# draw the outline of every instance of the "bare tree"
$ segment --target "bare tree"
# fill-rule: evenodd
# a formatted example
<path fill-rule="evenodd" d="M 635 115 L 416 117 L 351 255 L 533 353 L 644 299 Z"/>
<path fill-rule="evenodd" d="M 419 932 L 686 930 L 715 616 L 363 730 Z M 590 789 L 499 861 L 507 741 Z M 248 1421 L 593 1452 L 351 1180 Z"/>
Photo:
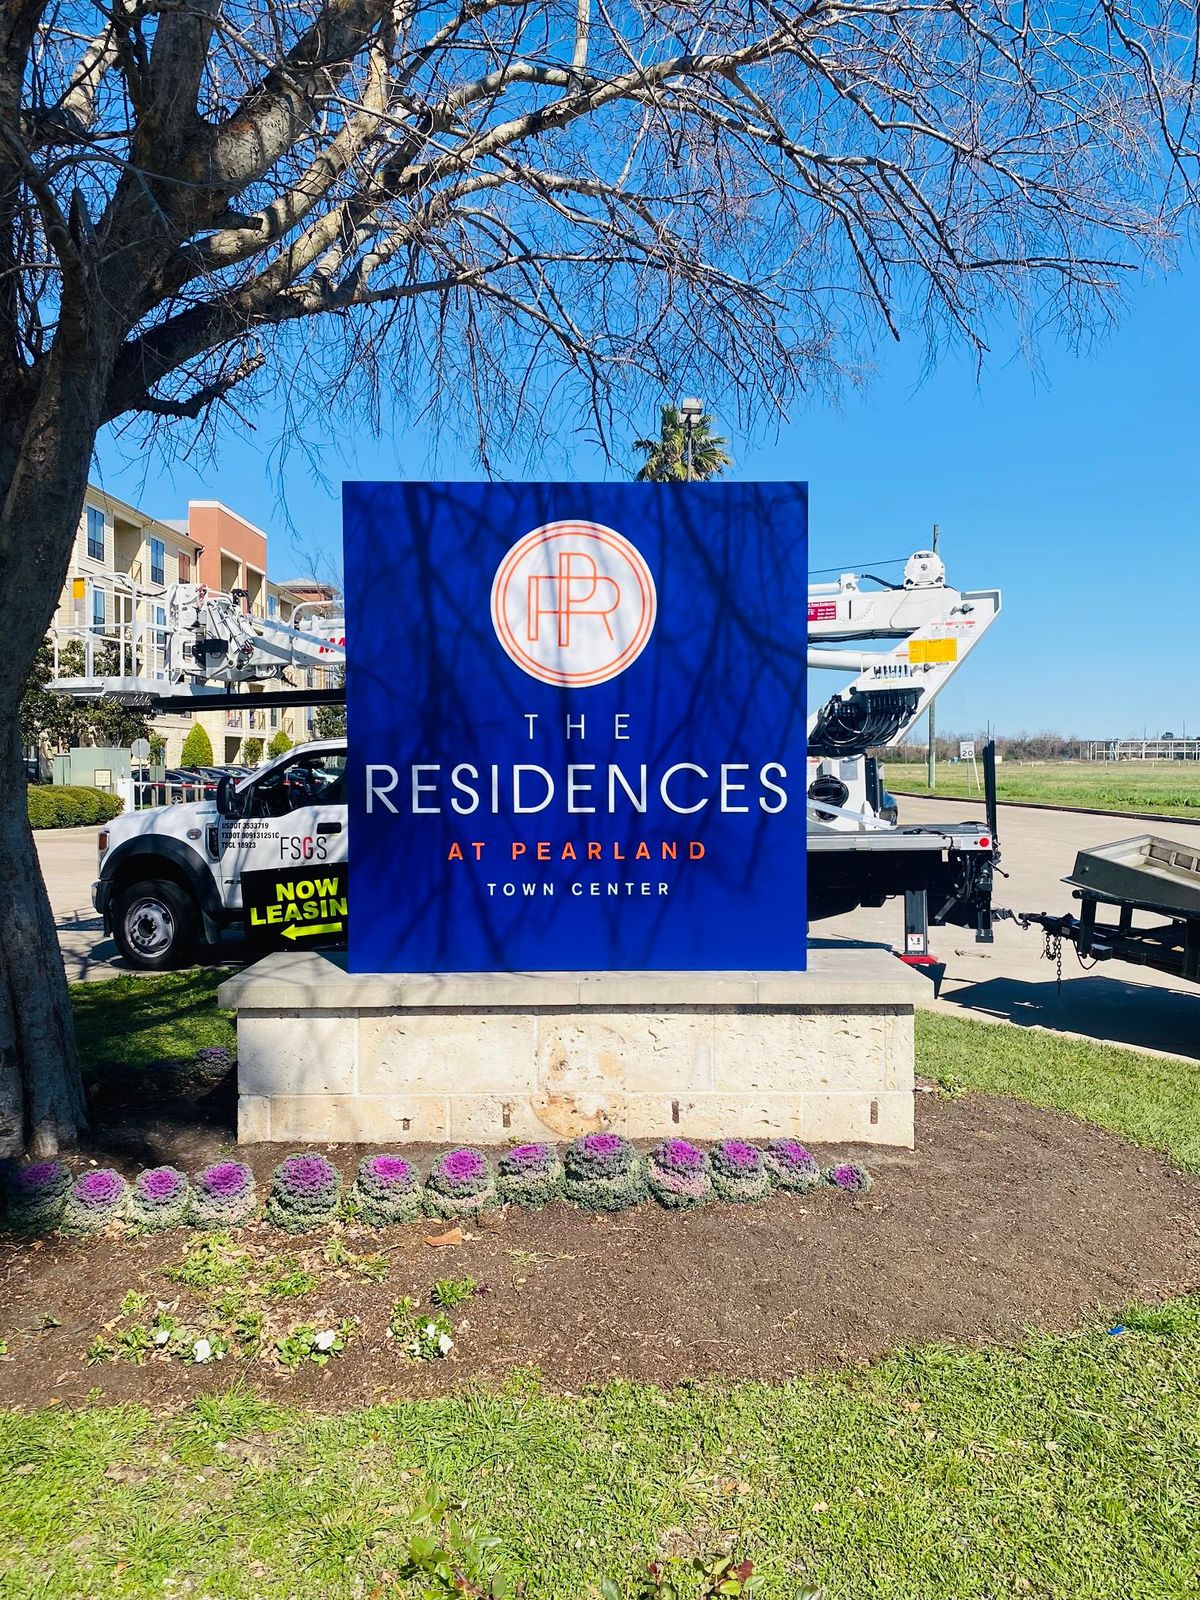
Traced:
<path fill-rule="evenodd" d="M 687 380 L 730 413 L 785 407 L 796 393 L 857 371 L 875 336 L 912 328 L 933 352 L 950 336 L 983 350 L 993 317 L 1015 311 L 1031 337 L 1050 323 L 1079 335 L 1114 312 L 1123 278 L 1170 249 L 1176 205 L 1188 197 L 1195 9 L 1118 0 L 1034 10 L 987 0 L 450 0 L 0 0 L 0 1056 L 0 1146 L 48 1150 L 74 1134 L 83 1114 L 68 1005 L 53 927 L 26 824 L 16 705 L 65 576 L 97 430 L 121 417 L 202 422 L 218 402 L 246 407 L 263 384 L 298 405 L 342 403 L 358 421 L 381 414 L 474 416 L 484 465 L 498 436 L 530 443 L 574 407 L 605 437 L 615 417 Z"/>

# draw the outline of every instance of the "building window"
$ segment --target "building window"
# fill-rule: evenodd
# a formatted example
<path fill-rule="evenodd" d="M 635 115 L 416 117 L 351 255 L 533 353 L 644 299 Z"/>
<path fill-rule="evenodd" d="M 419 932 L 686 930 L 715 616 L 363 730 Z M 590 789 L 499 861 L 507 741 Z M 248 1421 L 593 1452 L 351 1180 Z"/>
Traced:
<path fill-rule="evenodd" d="M 105 525 L 104 513 L 99 509 L 89 505 L 86 509 L 87 554 L 89 558 L 103 561 L 105 553 L 105 541 L 104 537 Z"/>
<path fill-rule="evenodd" d="M 190 583 L 192 576 L 192 559 L 190 554 L 180 552 L 178 559 L 178 582 L 183 583 Z"/>
<path fill-rule="evenodd" d="M 273 731 L 278 729 L 278 719 L 279 717 L 278 708 L 271 708 L 269 713 L 270 723 L 270 727 Z"/>
<path fill-rule="evenodd" d="M 277 614 L 278 606 L 276 595 L 270 594 L 267 599 L 267 614 L 269 618 L 275 618 Z"/>
<path fill-rule="evenodd" d="M 98 634 L 103 634 L 106 624 L 106 616 L 105 595 L 103 590 L 94 587 L 92 591 L 92 613 L 91 632 Z"/>
<path fill-rule="evenodd" d="M 165 584 L 165 547 L 162 540 L 152 537 L 149 542 L 150 556 L 150 582 L 158 584 Z"/>

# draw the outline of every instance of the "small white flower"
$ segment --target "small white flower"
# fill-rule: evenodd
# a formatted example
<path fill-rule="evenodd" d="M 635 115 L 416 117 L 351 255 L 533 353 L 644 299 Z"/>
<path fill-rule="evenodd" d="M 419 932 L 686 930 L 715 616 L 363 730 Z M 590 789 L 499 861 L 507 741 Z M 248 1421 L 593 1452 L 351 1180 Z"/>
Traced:
<path fill-rule="evenodd" d="M 212 1347 L 210 1341 L 204 1338 L 200 1338 L 193 1343 L 193 1358 L 195 1362 L 200 1363 L 208 1361 L 212 1355 Z"/>
<path fill-rule="evenodd" d="M 170 1338 L 170 1329 L 163 1328 L 156 1331 L 154 1337 L 154 1341 L 155 1345 L 160 1346 L 166 1345 Z"/>
<path fill-rule="evenodd" d="M 438 1333 L 437 1325 L 432 1321 L 425 1324 L 423 1331 L 425 1336 L 431 1339 L 436 1337 Z"/>
<path fill-rule="evenodd" d="M 443 1333 L 438 1339 L 438 1347 L 439 1353 L 443 1356 L 447 1355 L 454 1346 L 454 1340 L 448 1335 Z"/>
<path fill-rule="evenodd" d="M 316 1334 L 314 1338 L 314 1346 L 318 1351 L 325 1352 L 331 1349 L 336 1339 L 336 1332 L 330 1328 Z"/>

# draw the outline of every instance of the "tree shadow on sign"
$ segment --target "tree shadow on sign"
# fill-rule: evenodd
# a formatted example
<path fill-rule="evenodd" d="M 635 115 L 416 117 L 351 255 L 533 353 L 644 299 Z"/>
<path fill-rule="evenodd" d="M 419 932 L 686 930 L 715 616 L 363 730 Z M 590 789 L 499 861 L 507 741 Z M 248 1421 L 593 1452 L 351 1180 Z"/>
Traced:
<path fill-rule="evenodd" d="M 1003 977 L 959 985 L 942 994 L 953 1006 L 1026 1027 L 1040 1027 L 1200 1060 L 1200 988 L 1194 994 L 1093 974 L 1064 978 L 1060 994 L 1054 977 L 1039 982 Z"/>

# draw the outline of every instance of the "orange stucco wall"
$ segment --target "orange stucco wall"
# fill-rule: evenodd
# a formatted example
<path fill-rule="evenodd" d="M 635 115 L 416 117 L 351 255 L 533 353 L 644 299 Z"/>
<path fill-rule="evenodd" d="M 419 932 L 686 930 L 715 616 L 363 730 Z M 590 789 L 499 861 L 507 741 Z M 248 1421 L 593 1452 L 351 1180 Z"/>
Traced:
<path fill-rule="evenodd" d="M 267 562 L 267 543 L 264 535 L 220 503 L 192 501 L 188 507 L 188 529 L 190 537 L 203 547 L 199 562 L 199 581 L 218 589 L 226 589 L 231 586 L 222 580 L 222 559 L 236 561 L 238 568 L 238 587 L 251 587 L 248 569 L 265 574 Z"/>

